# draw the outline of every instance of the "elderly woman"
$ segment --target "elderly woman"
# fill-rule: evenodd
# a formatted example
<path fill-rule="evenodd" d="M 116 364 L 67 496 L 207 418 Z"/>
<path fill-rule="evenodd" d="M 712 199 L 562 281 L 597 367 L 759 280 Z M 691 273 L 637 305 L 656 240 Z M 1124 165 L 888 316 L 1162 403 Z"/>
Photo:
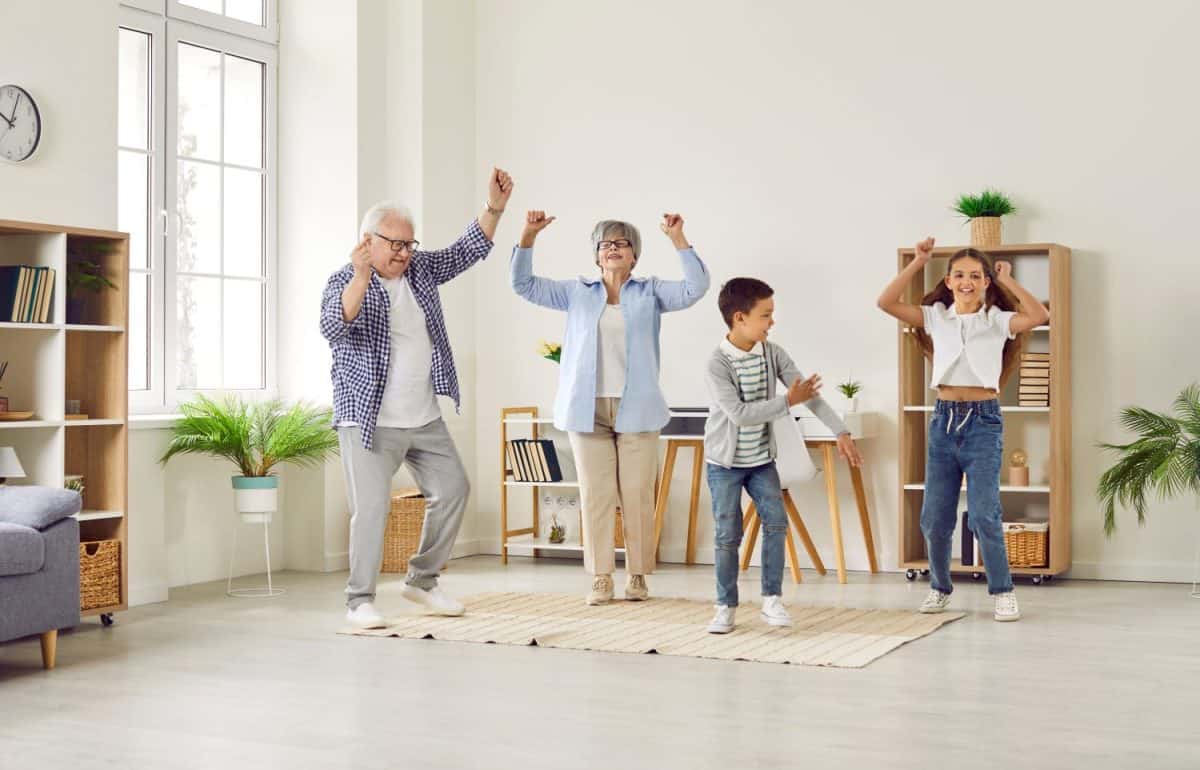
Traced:
<path fill-rule="evenodd" d="M 592 254 L 600 276 L 555 281 L 532 274 L 533 245 L 538 234 L 555 219 L 540 211 L 530 211 L 510 264 L 512 286 L 518 295 L 533 303 L 568 313 L 554 413 L 554 425 L 569 435 L 579 474 L 583 515 L 584 567 L 594 577 L 587 604 L 604 604 L 613 598 L 615 510 L 620 506 L 623 516 L 627 579 L 623 598 L 636 602 L 649 598 L 645 577 L 654 571 L 656 560 L 654 505 L 658 434 L 670 417 L 658 380 L 661 313 L 686 309 L 701 299 L 710 286 L 709 273 L 683 234 L 683 217 L 666 213 L 660 226 L 678 251 L 684 277 L 682 282 L 632 276 L 642 251 L 639 230 L 625 221 L 605 220 L 596 225 L 591 236 Z"/>

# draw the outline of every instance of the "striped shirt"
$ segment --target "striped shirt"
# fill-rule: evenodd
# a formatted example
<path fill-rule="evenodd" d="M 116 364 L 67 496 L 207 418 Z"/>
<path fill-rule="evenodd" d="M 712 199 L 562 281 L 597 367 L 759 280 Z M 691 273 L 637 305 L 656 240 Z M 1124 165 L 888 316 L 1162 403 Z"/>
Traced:
<path fill-rule="evenodd" d="M 750 351 L 743 351 L 724 339 L 721 345 L 722 350 L 729 359 L 737 376 L 739 390 L 742 402 L 746 403 L 766 400 L 768 391 L 768 370 L 762 342 L 756 343 Z M 755 425 L 745 425 L 739 427 L 732 467 L 755 467 L 771 461 L 769 439 L 769 422 Z"/>

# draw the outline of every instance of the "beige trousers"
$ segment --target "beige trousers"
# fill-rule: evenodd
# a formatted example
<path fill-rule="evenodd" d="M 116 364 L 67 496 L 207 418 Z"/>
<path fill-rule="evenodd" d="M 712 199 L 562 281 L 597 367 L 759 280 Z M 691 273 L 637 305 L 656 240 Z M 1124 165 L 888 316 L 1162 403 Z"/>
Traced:
<path fill-rule="evenodd" d="M 613 574 L 615 567 L 615 513 L 618 506 L 622 509 L 627 573 L 645 575 L 653 573 L 656 563 L 654 488 L 658 469 L 658 432 L 618 433 L 613 430 L 620 398 L 598 398 L 596 402 L 594 430 L 589 433 L 568 433 L 580 480 L 585 569 L 591 574 Z"/>

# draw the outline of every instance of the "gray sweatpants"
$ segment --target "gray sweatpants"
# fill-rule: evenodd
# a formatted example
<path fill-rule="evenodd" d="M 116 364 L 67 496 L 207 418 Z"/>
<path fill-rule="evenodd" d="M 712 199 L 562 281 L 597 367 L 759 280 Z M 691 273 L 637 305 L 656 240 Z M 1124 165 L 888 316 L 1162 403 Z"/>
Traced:
<path fill-rule="evenodd" d="M 381 567 L 385 532 L 389 515 L 392 477 L 405 462 L 426 500 L 426 509 L 418 552 L 410 558 L 406 583 L 425 589 L 435 586 L 441 568 L 449 558 L 460 527 L 470 489 L 466 471 L 444 421 L 440 418 L 420 428 L 376 428 L 372 450 L 363 449 L 358 426 L 337 428 L 351 515 L 349 552 L 350 574 L 346 591 L 348 607 L 352 609 L 375 598 L 377 580 Z"/>

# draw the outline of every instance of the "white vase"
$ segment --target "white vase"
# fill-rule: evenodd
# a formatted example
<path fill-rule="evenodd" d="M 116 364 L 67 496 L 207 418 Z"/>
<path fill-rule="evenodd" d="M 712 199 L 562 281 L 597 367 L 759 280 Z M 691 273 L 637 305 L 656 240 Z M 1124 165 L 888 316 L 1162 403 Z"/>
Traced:
<path fill-rule="evenodd" d="M 278 478 L 273 476 L 261 477 L 234 476 L 232 480 L 235 493 L 235 507 L 244 523 L 258 523 L 271 522 L 273 514 L 277 509 Z"/>
<path fill-rule="evenodd" d="M 857 410 L 857 395 L 852 397 L 843 397 L 845 404 L 845 413 L 855 413 Z"/>

